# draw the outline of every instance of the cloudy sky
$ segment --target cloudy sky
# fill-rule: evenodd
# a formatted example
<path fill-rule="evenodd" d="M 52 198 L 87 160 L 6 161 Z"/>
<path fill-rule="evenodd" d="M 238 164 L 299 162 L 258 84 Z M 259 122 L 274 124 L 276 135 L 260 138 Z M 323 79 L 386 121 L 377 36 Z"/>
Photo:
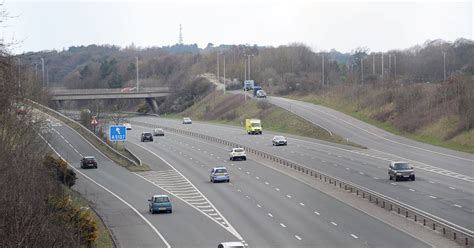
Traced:
<path fill-rule="evenodd" d="M 111 44 L 124 47 L 133 43 L 139 47 L 162 46 L 177 44 L 179 34 L 179 25 L 182 24 L 184 44 L 192 44 L 197 43 L 199 47 L 204 47 L 209 43 L 218 44 L 257 44 L 263 46 L 278 46 L 295 42 L 307 44 L 315 51 L 335 49 L 344 52 L 349 52 L 359 46 L 366 46 L 372 51 L 383 51 L 410 47 L 416 44 L 421 44 L 427 40 L 440 39 L 451 41 L 461 38 L 473 39 L 473 18 L 474 6 L 473 1 L 448 2 L 414 1 L 397 2 L 391 1 L 361 1 L 353 0 L 330 2 L 303 0 L 257 0 L 253 1 L 243 0 L 238 1 L 228 0 L 181 0 L 169 1 L 155 0 L 122 1 L 104 0 L 100 1 L 82 0 L 47 1 L 19 0 L 4 0 L 2 8 L 12 16 L 2 23 L 4 41 L 19 43 L 12 48 L 14 53 L 55 49 L 59 50 L 73 46 L 96 44 Z"/>

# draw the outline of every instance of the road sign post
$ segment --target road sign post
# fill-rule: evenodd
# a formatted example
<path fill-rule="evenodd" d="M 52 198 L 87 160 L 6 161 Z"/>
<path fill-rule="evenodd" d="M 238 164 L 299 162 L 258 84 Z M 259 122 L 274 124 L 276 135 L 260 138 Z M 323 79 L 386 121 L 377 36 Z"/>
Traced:
<path fill-rule="evenodd" d="M 97 122 L 96 116 L 92 116 L 91 125 L 93 126 L 94 130 L 94 135 L 96 132 L 96 127 L 98 124 L 98 120 Z"/>

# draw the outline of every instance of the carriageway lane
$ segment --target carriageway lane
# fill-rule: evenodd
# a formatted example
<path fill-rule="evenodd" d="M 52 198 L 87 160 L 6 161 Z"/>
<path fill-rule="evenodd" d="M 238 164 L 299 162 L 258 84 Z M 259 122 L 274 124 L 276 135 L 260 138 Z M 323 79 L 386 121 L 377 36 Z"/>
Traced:
<path fill-rule="evenodd" d="M 158 230 L 172 247 L 214 247 L 222 238 L 234 240 L 232 235 L 197 211 L 193 208 L 172 196 L 173 214 L 159 214 L 151 215 L 148 211 L 148 199 L 151 195 L 167 193 L 154 185 L 123 168 L 115 164 L 96 150 L 81 137 L 67 126 L 56 126 L 52 143 L 53 147 L 73 166 L 89 177 L 98 182 L 115 193 L 127 202 L 141 214 L 150 224 L 148 226 L 143 219 L 137 218 L 138 214 L 131 211 L 122 204 L 113 205 L 106 202 L 107 194 L 92 194 L 86 187 L 84 194 L 97 207 L 99 213 L 106 222 L 122 247 L 167 247 L 153 230 L 150 225 Z M 99 162 L 99 169 L 79 169 L 79 162 L 81 155 L 94 155 Z M 89 184 L 85 179 L 83 185 Z"/>
<path fill-rule="evenodd" d="M 444 169 L 467 175 L 473 178 L 474 174 L 473 166 L 474 164 L 474 154 L 464 153 L 423 143 L 408 139 L 388 132 L 347 115 L 329 108 L 309 103 L 278 97 L 267 97 L 269 102 L 302 117 L 311 122 L 322 126 L 341 136 L 361 145 L 390 154 L 431 165 Z"/>
<path fill-rule="evenodd" d="M 227 148 L 207 143 L 184 136 L 168 133 L 163 137 L 155 137 L 154 142 L 139 142 L 139 132 L 150 130 L 135 124 L 127 146 L 145 160 L 153 161 L 154 157 L 144 149 L 156 151 L 185 175 L 211 200 L 241 233 L 246 241 L 253 247 L 312 247 L 316 246 L 329 247 L 366 247 L 370 245 L 377 247 L 391 247 L 403 245 L 410 247 L 424 247 L 426 244 L 334 199 L 287 176 L 259 164 L 251 160 L 243 161 L 229 161 Z M 231 178 L 231 184 L 223 183 L 215 184 L 209 183 L 209 171 L 212 167 L 226 165 L 230 172 Z M 364 226 L 363 231 L 359 226 Z"/>
<path fill-rule="evenodd" d="M 388 180 L 387 169 L 390 158 L 386 157 L 377 157 L 360 154 L 364 150 L 351 147 L 344 148 L 339 145 L 332 146 L 324 142 L 292 136 L 288 138 L 289 143 L 288 147 L 273 147 L 270 142 L 274 134 L 266 131 L 263 135 L 248 135 L 240 128 L 195 122 L 191 125 L 182 125 L 180 121 L 154 117 L 138 117 L 130 120 L 153 124 L 178 128 L 221 138 L 255 148 L 296 162 L 371 189 L 423 210 L 471 230 L 474 230 L 474 223 L 471 221 L 474 213 L 474 199 L 472 190 L 473 184 L 469 182 L 429 171 L 416 168 L 417 180 L 413 182 L 396 182 Z"/>

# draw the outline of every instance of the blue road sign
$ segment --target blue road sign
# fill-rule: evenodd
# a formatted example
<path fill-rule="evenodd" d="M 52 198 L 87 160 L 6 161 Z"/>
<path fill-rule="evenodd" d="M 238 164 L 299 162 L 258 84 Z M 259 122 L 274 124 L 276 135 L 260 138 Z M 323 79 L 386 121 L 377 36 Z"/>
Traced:
<path fill-rule="evenodd" d="M 110 140 L 113 141 L 126 141 L 127 139 L 126 127 L 124 126 L 110 126 L 109 135 L 110 133 Z"/>

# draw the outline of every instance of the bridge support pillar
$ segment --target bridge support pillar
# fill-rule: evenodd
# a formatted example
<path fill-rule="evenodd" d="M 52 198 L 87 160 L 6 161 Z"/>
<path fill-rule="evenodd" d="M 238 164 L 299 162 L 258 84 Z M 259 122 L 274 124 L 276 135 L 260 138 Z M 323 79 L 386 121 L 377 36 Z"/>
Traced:
<path fill-rule="evenodd" d="M 146 98 L 146 102 L 147 102 L 151 110 L 156 114 L 158 114 L 158 105 L 155 99 L 156 98 Z"/>
<path fill-rule="evenodd" d="M 55 100 L 56 109 L 60 109 L 59 110 L 63 108 L 63 101 L 61 100 L 57 100 L 56 102 Z"/>

